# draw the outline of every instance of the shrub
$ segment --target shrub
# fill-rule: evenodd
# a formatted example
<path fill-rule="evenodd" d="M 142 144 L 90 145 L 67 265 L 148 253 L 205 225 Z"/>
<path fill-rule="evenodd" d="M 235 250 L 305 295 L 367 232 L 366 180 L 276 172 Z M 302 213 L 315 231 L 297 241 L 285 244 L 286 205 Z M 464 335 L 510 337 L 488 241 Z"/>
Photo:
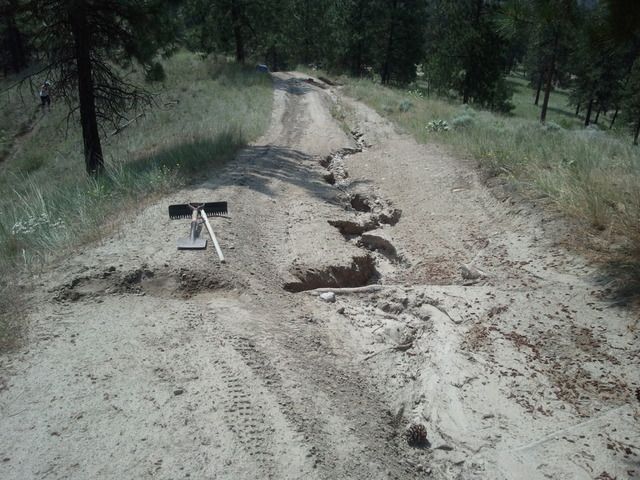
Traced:
<path fill-rule="evenodd" d="M 402 112 L 407 112 L 413 108 L 413 103 L 407 99 L 404 99 L 400 102 L 399 109 Z"/>
<path fill-rule="evenodd" d="M 547 121 L 547 122 L 541 125 L 542 130 L 548 132 L 558 132 L 563 130 L 563 127 L 556 123 L 551 121 Z"/>
<path fill-rule="evenodd" d="M 451 125 L 454 129 L 458 129 L 466 127 L 471 125 L 474 123 L 474 119 L 471 115 L 467 114 L 463 114 L 461 115 L 456 117 L 451 121 Z"/>
<path fill-rule="evenodd" d="M 447 122 L 443 120 L 435 120 L 430 122 L 426 125 L 426 129 L 431 132 L 436 132 L 447 131 L 449 130 L 449 126 Z"/>

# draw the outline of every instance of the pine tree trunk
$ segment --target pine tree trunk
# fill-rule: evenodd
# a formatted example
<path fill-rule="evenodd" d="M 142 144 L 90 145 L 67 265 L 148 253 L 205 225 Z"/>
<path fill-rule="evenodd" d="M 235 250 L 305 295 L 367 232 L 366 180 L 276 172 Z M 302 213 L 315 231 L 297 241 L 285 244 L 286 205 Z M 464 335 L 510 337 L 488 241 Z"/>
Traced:
<path fill-rule="evenodd" d="M 16 25 L 15 18 L 12 14 L 7 14 L 6 19 L 6 40 L 10 58 L 11 69 L 16 73 L 17 73 L 26 68 L 27 64 L 24 44 L 21 33 Z"/>
<path fill-rule="evenodd" d="M 350 67 L 354 76 L 361 77 L 363 74 L 364 42 L 363 37 L 359 36 L 363 28 L 363 14 L 365 10 L 364 1 L 359 1 L 355 9 L 357 16 L 354 20 L 354 24 L 349 27 L 355 30 L 349 33 L 352 35 L 358 35 L 354 44 L 350 39 L 349 44 L 353 46 L 353 56 L 349 60 Z"/>
<path fill-rule="evenodd" d="M 311 59 L 311 46 L 312 40 L 310 37 L 312 34 L 312 28 L 310 20 L 310 4 L 309 0 L 305 1 L 304 14 L 304 21 L 303 23 L 305 28 L 303 46 L 303 62 L 306 66 L 310 63 Z"/>
<path fill-rule="evenodd" d="M 381 72 L 381 84 L 387 84 L 390 82 L 391 74 L 391 57 L 393 49 L 394 34 L 395 26 L 395 19 L 397 4 L 398 0 L 393 0 L 391 11 L 390 26 L 388 36 L 387 46 L 386 51 L 385 58 Z"/>
<path fill-rule="evenodd" d="M 609 126 L 609 129 L 612 129 L 615 122 L 617 118 L 619 111 L 619 107 L 616 107 L 615 111 Z"/>
<path fill-rule="evenodd" d="M 581 101 L 579 101 L 576 107 L 575 117 L 576 115 L 576 118 L 579 114 L 581 107 Z"/>
<path fill-rule="evenodd" d="M 279 63 L 277 51 L 277 50 L 274 44 L 270 49 L 270 51 L 271 67 L 273 71 L 279 71 Z"/>
<path fill-rule="evenodd" d="M 585 118 L 585 122 L 584 125 L 587 126 L 590 124 L 591 117 L 594 100 L 592 99 L 590 99 L 588 105 L 586 114 Z"/>
<path fill-rule="evenodd" d="M 638 141 L 640 134 L 640 117 L 637 122 L 634 136 L 634 145 L 638 145 Z"/>
<path fill-rule="evenodd" d="M 602 110 L 598 109 L 596 115 L 594 122 L 596 124 L 598 124 L 599 118 L 601 111 Z"/>
<path fill-rule="evenodd" d="M 353 70 L 353 74 L 358 77 L 360 77 L 362 73 L 362 42 L 358 41 L 355 55 L 352 66 Z"/>
<path fill-rule="evenodd" d="M 551 61 L 550 62 L 546 73 L 547 75 L 546 81 L 545 92 L 541 114 L 540 120 L 542 124 L 546 121 L 546 117 L 547 113 L 549 100 L 552 87 L 552 83 L 555 71 L 555 67 L 557 51 L 559 39 L 559 36 L 556 32 L 554 39 L 554 43 Z"/>
<path fill-rule="evenodd" d="M 231 5 L 231 13 L 232 25 L 235 43 L 236 51 L 236 61 L 239 63 L 244 63 L 245 59 L 244 39 L 242 33 L 241 19 L 241 15 L 240 8 L 238 4 L 238 0 L 232 0 Z"/>
<path fill-rule="evenodd" d="M 539 105 L 539 99 L 543 84 L 543 74 L 540 74 L 538 79 L 537 86 L 536 94 L 535 98 L 534 105 Z"/>
<path fill-rule="evenodd" d="M 78 89 L 86 171 L 92 176 L 96 176 L 103 172 L 104 165 L 96 115 L 95 100 L 92 67 L 90 55 L 91 49 L 91 34 L 86 22 L 86 5 L 82 2 L 78 2 L 71 6 L 70 12 L 71 27 L 74 40 L 77 71 Z"/>

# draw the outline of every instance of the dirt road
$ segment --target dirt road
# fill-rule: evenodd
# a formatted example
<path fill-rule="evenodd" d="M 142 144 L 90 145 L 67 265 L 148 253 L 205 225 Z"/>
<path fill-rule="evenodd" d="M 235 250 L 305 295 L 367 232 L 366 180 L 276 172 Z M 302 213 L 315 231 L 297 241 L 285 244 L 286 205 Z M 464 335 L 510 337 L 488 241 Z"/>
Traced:
<path fill-rule="evenodd" d="M 28 346 L 0 360 L 0 478 L 323 479 L 355 478 L 572 479 L 640 478 L 639 340 L 635 313 L 611 305 L 601 296 L 594 269 L 559 246 L 558 223 L 501 194 L 499 198 L 479 181 L 473 166 L 431 146 L 417 145 L 369 109 L 327 85 L 309 84 L 295 74 L 276 75 L 273 121 L 269 132 L 208 183 L 161 200 L 99 245 L 89 246 L 35 281 Z M 232 217 L 212 220 L 228 262 L 220 265 L 212 248 L 204 252 L 176 252 L 175 241 L 187 233 L 187 222 L 167 219 L 169 203 L 228 200 Z M 420 448 L 408 445 L 404 432 L 411 424 L 424 424 L 430 442 Z M 340 107 L 351 113 L 347 130 L 330 113 Z M 321 300 L 316 287 L 336 292 L 336 302 Z"/>

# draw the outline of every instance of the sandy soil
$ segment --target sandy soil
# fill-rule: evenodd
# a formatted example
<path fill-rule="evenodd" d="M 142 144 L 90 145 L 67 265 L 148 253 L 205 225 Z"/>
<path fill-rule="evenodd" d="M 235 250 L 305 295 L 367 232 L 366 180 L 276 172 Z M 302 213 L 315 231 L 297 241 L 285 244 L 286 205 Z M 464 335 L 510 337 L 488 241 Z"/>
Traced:
<path fill-rule="evenodd" d="M 371 110 L 321 82 L 307 83 L 301 74 L 276 74 L 274 119 L 268 133 L 210 181 L 152 205 L 100 244 L 88 246 L 32 282 L 29 344 L 20 352 L 0 357 L 0 479 L 109 478 L 286 479 L 311 478 L 609 479 L 640 478 L 640 419 L 637 314 L 611 304 L 603 296 L 596 272 L 587 262 L 561 248 L 561 224 L 501 191 L 492 192 L 480 181 L 472 165 L 431 146 L 418 145 Z M 188 233 L 188 222 L 168 220 L 167 206 L 172 203 L 228 200 L 231 217 L 212 220 L 228 262 L 220 265 L 213 249 L 195 252 L 176 251 L 175 241 Z M 414 423 L 426 426 L 428 443 L 410 446 L 404 433 Z M 337 101 L 351 112 L 348 130 L 331 118 Z M 318 296 L 327 289 L 337 293 L 335 303 Z"/>

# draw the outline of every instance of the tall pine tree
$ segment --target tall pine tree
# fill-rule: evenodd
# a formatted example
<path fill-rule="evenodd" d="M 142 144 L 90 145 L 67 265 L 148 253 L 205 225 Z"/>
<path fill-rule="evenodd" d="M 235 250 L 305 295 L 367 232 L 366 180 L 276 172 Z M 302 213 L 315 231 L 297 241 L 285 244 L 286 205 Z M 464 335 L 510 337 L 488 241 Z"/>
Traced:
<path fill-rule="evenodd" d="M 35 47 L 44 55 L 46 75 L 53 80 L 57 94 L 66 100 L 71 113 L 79 112 L 84 146 L 85 168 L 90 175 L 97 175 L 103 171 L 104 165 L 99 126 L 106 123 L 117 125 L 129 111 L 150 103 L 152 98 L 145 90 L 127 81 L 120 75 L 118 67 L 128 66 L 133 59 L 148 66 L 160 47 L 173 39 L 173 33 L 169 27 L 168 3 L 163 0 L 27 0 L 22 7 L 41 25 L 33 35 Z"/>

